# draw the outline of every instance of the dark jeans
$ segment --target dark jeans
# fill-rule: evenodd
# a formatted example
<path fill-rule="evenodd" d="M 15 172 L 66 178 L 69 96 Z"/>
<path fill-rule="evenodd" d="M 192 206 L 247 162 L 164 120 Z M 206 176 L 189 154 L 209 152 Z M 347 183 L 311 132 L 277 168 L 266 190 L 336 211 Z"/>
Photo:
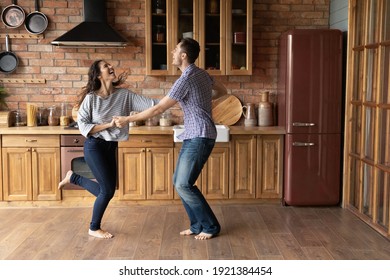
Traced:
<path fill-rule="evenodd" d="M 92 137 L 88 137 L 84 144 L 84 156 L 85 160 L 92 172 L 97 182 L 84 177 L 77 174 L 73 173 L 70 179 L 71 183 L 78 185 L 89 191 L 91 193 L 96 197 L 93 208 L 92 219 L 90 225 L 90 229 L 94 231 L 100 229 L 103 216 L 106 209 L 110 201 L 114 195 L 117 179 L 116 149 L 119 143 L 111 141 L 106 141 L 102 139 Z"/>
<path fill-rule="evenodd" d="M 215 144 L 215 140 L 206 138 L 193 138 L 195 139 L 184 140 L 179 155 L 176 168 L 173 179 L 174 185 L 181 199 L 190 220 L 190 229 L 193 233 L 197 234 L 201 232 L 217 235 L 220 231 L 220 225 L 212 210 L 202 194 L 194 184 L 197 179 Z"/>

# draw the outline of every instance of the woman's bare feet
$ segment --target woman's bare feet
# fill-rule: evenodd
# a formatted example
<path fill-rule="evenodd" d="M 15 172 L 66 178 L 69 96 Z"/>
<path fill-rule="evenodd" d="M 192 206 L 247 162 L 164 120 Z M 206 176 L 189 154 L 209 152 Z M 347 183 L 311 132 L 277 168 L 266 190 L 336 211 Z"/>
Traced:
<path fill-rule="evenodd" d="M 186 229 L 186 230 L 180 232 L 180 235 L 185 236 L 193 235 L 194 234 L 190 229 Z"/>
<path fill-rule="evenodd" d="M 70 178 L 73 173 L 73 171 L 69 170 L 66 175 L 64 179 L 58 184 L 58 189 L 61 189 L 65 184 L 70 183 Z"/>
<path fill-rule="evenodd" d="M 89 235 L 93 236 L 94 237 L 105 239 L 109 239 L 114 237 L 113 235 L 108 232 L 101 230 L 101 229 L 94 231 L 90 229 L 89 230 Z"/>
<path fill-rule="evenodd" d="M 212 234 L 202 232 L 195 236 L 195 239 L 200 240 L 205 240 L 210 239 L 215 236 Z"/>

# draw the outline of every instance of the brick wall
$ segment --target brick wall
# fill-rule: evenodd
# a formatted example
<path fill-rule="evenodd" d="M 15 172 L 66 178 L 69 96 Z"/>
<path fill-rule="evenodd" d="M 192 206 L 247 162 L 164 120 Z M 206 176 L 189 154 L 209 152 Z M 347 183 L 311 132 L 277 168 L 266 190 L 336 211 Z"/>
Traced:
<path fill-rule="evenodd" d="M 3 85 L 11 95 L 7 100 L 10 110 L 19 107 L 24 110 L 27 102 L 34 102 L 41 106 L 55 105 L 65 100 L 73 104 L 79 90 L 86 82 L 88 68 L 95 59 L 106 59 L 115 66 L 117 74 L 122 71 L 129 70 L 131 74 L 127 81 L 127 86 L 138 93 L 155 97 L 162 97 L 169 89 L 177 77 L 154 77 L 145 75 L 145 25 L 145 0 L 107 0 L 107 11 L 109 23 L 125 37 L 131 41 L 132 45 L 123 49 L 88 49 L 58 48 L 49 43 L 83 20 L 82 7 L 82 0 L 56 1 L 45 0 L 40 2 L 40 11 L 48 17 L 49 23 L 42 39 L 11 39 L 10 50 L 18 56 L 19 64 L 15 72 L 8 74 L 0 73 L 0 79 L 46 79 L 45 84 L 17 83 L 4 82 Z M 248 102 L 259 103 L 259 93 L 265 90 L 270 90 L 271 96 L 275 96 L 277 83 L 278 51 L 278 38 L 283 31 L 296 28 L 329 28 L 329 0 L 253 0 L 253 76 L 228 76 L 218 77 L 226 86 L 232 94 L 236 96 L 244 103 Z M 14 29 L 7 28 L 1 23 L 0 30 L 1 34 L 22 34 L 29 35 L 24 26 Z M 18 0 L 17 4 L 25 9 L 26 14 L 35 10 L 33 0 Z M 0 0 L 1 9 L 11 4 L 12 0 Z M 5 51 L 5 39 L 1 39 L 1 50 Z"/>

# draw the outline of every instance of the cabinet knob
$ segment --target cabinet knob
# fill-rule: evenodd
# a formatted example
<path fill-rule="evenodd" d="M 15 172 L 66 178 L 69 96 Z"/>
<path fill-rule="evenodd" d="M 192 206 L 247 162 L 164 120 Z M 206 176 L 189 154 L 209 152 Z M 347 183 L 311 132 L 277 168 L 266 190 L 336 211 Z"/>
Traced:
<path fill-rule="evenodd" d="M 37 139 L 26 139 L 25 142 L 37 142 Z"/>

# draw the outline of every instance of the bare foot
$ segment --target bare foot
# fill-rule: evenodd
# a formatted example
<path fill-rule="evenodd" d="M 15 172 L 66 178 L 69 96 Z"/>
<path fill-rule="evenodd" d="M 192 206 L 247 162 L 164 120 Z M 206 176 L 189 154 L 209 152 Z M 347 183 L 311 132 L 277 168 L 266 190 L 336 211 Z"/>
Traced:
<path fill-rule="evenodd" d="M 69 170 L 66 175 L 64 179 L 58 184 L 58 189 L 61 189 L 65 184 L 70 183 L 70 178 L 73 173 L 73 171 Z"/>
<path fill-rule="evenodd" d="M 100 229 L 95 231 L 93 231 L 89 229 L 89 235 L 93 236 L 94 237 L 105 239 L 109 239 L 114 237 L 113 235 L 108 232 L 104 231 Z"/>
<path fill-rule="evenodd" d="M 190 229 L 186 229 L 186 230 L 180 232 L 180 235 L 185 236 L 193 235 L 194 234 Z"/>
<path fill-rule="evenodd" d="M 200 240 L 205 240 L 210 239 L 215 236 L 212 234 L 210 234 L 202 232 L 195 236 L 195 239 Z"/>

